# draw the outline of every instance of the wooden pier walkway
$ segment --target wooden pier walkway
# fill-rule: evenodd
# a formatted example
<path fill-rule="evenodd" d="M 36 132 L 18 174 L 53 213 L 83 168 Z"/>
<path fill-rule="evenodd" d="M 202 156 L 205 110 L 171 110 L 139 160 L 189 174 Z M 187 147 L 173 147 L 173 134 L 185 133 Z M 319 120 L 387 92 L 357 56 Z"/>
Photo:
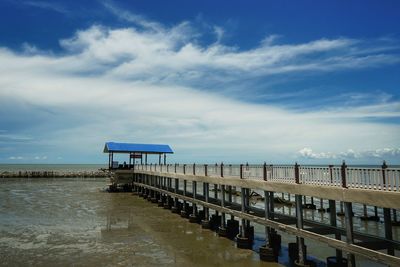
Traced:
<path fill-rule="evenodd" d="M 159 202 L 176 212 L 180 212 L 185 216 L 189 215 L 192 222 L 200 222 L 207 229 L 217 221 L 219 235 L 225 236 L 237 232 L 235 239 L 239 248 L 250 248 L 255 234 L 250 222 L 266 226 L 266 245 L 260 249 L 260 259 L 265 260 L 275 260 L 280 246 L 279 232 L 284 232 L 297 237 L 297 242 L 289 245 L 289 251 L 296 266 L 314 266 L 308 259 L 303 239 L 314 240 L 325 243 L 336 249 L 336 254 L 328 259 L 328 266 L 355 266 L 355 255 L 360 255 L 374 261 L 392 266 L 400 266 L 400 258 L 396 256 L 400 249 L 400 242 L 393 239 L 393 219 L 396 223 L 396 210 L 400 208 L 400 169 L 387 167 L 385 163 L 381 168 L 355 168 L 344 165 L 320 167 L 295 165 L 291 166 L 260 165 L 200 164 L 146 164 L 132 166 L 132 169 L 120 169 L 112 170 L 115 175 L 112 181 L 114 185 L 127 183 L 131 185 L 134 191 L 154 202 Z M 353 205 L 365 205 L 376 206 L 383 209 L 385 237 L 359 232 L 353 227 Z M 328 224 L 303 218 L 304 209 L 303 196 L 327 200 L 329 204 L 330 223 Z M 274 196 L 281 193 L 292 194 L 295 198 L 296 215 L 292 216 L 280 213 L 274 208 Z M 250 205 L 250 190 L 264 193 L 264 209 Z M 343 206 L 345 215 L 345 226 L 337 227 L 337 202 Z M 232 200 L 233 188 L 240 189 L 240 200 L 236 202 Z M 215 210 L 217 214 L 210 217 L 209 209 Z M 209 196 L 213 191 L 208 187 L 214 184 L 214 196 Z M 197 183 L 202 183 L 202 193 L 197 188 Z M 192 189 L 188 190 L 187 182 L 191 183 Z M 231 219 L 227 220 L 226 215 L 231 215 Z M 218 194 L 218 191 L 228 193 Z"/>

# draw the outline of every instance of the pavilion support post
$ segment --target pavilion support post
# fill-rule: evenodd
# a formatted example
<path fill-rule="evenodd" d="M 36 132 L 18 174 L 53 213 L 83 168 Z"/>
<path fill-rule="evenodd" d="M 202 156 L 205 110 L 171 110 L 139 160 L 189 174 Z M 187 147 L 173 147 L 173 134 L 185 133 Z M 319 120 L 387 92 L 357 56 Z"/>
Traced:
<path fill-rule="evenodd" d="M 147 155 L 149 154 L 145 153 L 145 162 L 146 166 L 148 163 L 147 159 L 148 159 Z"/>
<path fill-rule="evenodd" d="M 166 155 L 165 153 L 163 159 L 164 157 L 164 165 L 166 165 Z"/>
<path fill-rule="evenodd" d="M 161 154 L 159 154 L 159 163 L 157 164 L 161 165 Z"/>

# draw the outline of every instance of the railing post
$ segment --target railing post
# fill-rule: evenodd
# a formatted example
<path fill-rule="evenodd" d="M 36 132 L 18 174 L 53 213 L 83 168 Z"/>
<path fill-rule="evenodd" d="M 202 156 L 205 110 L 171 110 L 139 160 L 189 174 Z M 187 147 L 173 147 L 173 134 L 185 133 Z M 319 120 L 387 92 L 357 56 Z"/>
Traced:
<path fill-rule="evenodd" d="M 221 173 L 221 177 L 224 177 L 223 169 L 224 165 L 222 161 L 221 163 L 220 169 Z"/>
<path fill-rule="evenodd" d="M 193 165 L 193 175 L 196 175 L 195 166 L 196 168 L 195 162 Z"/>
<path fill-rule="evenodd" d="M 384 162 L 383 160 L 382 169 L 382 176 L 383 188 L 386 189 L 386 170 L 388 167 L 385 160 Z"/>
<path fill-rule="evenodd" d="M 329 165 L 329 169 L 330 179 L 331 186 L 333 183 L 333 169 L 332 171 L 333 165 Z"/>
<path fill-rule="evenodd" d="M 183 164 L 183 174 L 186 174 L 186 164 Z"/>
<path fill-rule="evenodd" d="M 240 164 L 240 179 L 243 179 L 243 164 Z"/>
<path fill-rule="evenodd" d="M 295 170 L 295 182 L 296 184 L 300 184 L 300 180 L 299 177 L 300 179 L 299 170 L 299 166 L 297 162 L 296 161 L 294 168 L 295 168 L 294 172 Z"/>
<path fill-rule="evenodd" d="M 266 162 L 264 162 L 263 167 L 263 180 L 266 181 L 267 181 L 267 167 Z"/>
<path fill-rule="evenodd" d="M 208 176 L 208 165 L 206 164 L 204 165 L 205 169 L 205 176 Z"/>
<path fill-rule="evenodd" d="M 344 160 L 341 166 L 341 172 L 342 186 L 343 188 L 347 188 L 346 174 L 347 164 L 346 166 L 345 162 Z"/>

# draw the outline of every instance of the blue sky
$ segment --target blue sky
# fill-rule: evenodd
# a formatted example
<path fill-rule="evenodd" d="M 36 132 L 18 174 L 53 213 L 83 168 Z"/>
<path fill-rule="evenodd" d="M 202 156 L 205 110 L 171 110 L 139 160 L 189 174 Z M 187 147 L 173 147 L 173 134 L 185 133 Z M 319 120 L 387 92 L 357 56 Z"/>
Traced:
<path fill-rule="evenodd" d="M 365 163 L 380 164 L 384 158 L 391 164 L 400 164 L 400 30 L 399 23 L 400 3 L 396 1 L 300 1 L 199 1 L 21 1 L 3 0 L 0 6 L 0 163 L 102 163 L 108 158 L 100 152 L 105 141 L 171 144 L 176 153 L 171 160 L 181 162 L 223 162 L 322 163 L 340 163 L 343 159 L 354 164 Z"/>

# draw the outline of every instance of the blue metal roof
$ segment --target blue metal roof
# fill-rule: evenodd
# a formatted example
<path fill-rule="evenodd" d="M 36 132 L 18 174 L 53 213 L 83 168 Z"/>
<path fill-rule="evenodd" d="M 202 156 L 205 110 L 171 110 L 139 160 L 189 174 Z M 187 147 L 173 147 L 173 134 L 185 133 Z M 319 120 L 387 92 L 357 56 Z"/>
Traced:
<path fill-rule="evenodd" d="M 132 153 L 136 152 L 143 153 L 153 153 L 157 154 L 164 153 L 173 153 L 172 149 L 168 145 L 160 144 L 144 144 L 128 143 L 106 142 L 105 145 L 103 153 L 115 152 L 120 153 Z"/>

